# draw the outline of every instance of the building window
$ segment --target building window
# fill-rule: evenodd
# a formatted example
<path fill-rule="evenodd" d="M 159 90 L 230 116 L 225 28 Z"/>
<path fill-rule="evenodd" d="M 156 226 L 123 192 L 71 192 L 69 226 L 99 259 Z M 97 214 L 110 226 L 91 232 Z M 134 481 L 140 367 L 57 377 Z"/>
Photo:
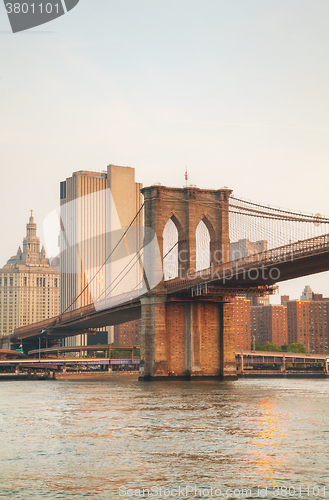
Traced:
<path fill-rule="evenodd" d="M 24 281 L 23 282 L 24 286 L 27 286 L 27 277 L 24 277 Z"/>
<path fill-rule="evenodd" d="M 60 184 L 60 199 L 65 199 L 66 197 L 66 181 L 62 181 Z"/>

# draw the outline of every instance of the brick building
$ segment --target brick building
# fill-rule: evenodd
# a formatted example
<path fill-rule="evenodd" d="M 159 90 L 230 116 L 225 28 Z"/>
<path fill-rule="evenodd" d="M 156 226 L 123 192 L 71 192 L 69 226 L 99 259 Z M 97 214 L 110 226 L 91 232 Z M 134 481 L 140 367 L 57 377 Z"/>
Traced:
<path fill-rule="evenodd" d="M 251 306 L 251 336 L 255 336 L 256 341 L 263 345 L 265 342 L 273 342 L 280 346 L 287 345 L 288 341 L 287 314 L 287 308 L 281 305 L 261 305 L 257 306 Z"/>
<path fill-rule="evenodd" d="M 281 305 L 286 305 L 290 298 L 289 295 L 281 295 Z"/>
<path fill-rule="evenodd" d="M 246 297 L 250 302 L 251 306 L 264 305 L 270 305 L 270 299 L 269 294 L 267 294 L 263 296 L 246 296 Z"/>
<path fill-rule="evenodd" d="M 273 342 L 280 346 L 287 345 L 288 341 L 287 318 L 287 311 L 286 307 L 279 305 L 270 305 L 263 307 L 263 343 L 267 342 Z"/>
<path fill-rule="evenodd" d="M 250 324 L 250 301 L 242 297 L 235 297 L 234 302 L 234 320 L 235 342 L 235 349 L 251 350 Z"/>
<path fill-rule="evenodd" d="M 121 345 L 125 345 L 130 346 L 140 344 L 141 320 L 142 319 L 137 319 L 139 320 L 132 321 L 114 326 L 114 342 Z"/>
<path fill-rule="evenodd" d="M 264 306 L 263 305 L 259 305 L 255 306 L 251 305 L 250 310 L 250 323 L 251 341 L 255 340 L 256 341 L 260 344 L 262 344 L 263 334 L 262 335 L 263 329 L 263 316 L 262 311 Z"/>
<path fill-rule="evenodd" d="M 299 300 L 301 301 L 290 301 L 287 303 L 288 323 L 288 339 L 289 343 L 296 342 L 304 344 L 308 352 L 323 353 L 328 350 L 329 338 L 328 318 L 329 310 L 329 301 L 318 300 L 314 301 Z"/>

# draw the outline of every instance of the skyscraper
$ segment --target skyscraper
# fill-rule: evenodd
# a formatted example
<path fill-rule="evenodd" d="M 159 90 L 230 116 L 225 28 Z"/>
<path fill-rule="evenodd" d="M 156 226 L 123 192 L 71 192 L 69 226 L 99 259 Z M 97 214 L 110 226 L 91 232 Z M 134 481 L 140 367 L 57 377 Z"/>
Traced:
<path fill-rule="evenodd" d="M 23 250 L 19 247 L 16 255 L 12 256 L 0 271 L 0 336 L 9 335 L 18 327 L 37 322 L 55 316 L 59 313 L 59 303 L 60 277 L 59 270 L 50 266 L 47 259 L 44 247 L 40 248 L 40 241 L 36 234 L 37 228 L 32 211 L 26 229 L 26 236 L 23 240 Z"/>
<path fill-rule="evenodd" d="M 111 276 L 109 272 L 98 274 L 95 280 L 95 273 L 101 267 L 107 259 L 119 233 L 122 234 L 142 207 L 142 196 L 140 192 L 142 184 L 135 182 L 135 170 L 130 167 L 124 167 L 109 165 L 106 171 L 99 172 L 85 171 L 78 171 L 61 183 L 60 188 L 61 222 L 62 227 L 61 236 L 61 313 L 68 308 L 75 309 L 94 302 L 110 286 Z M 68 345 L 87 345 L 86 335 L 67 339 Z M 141 210 L 133 223 L 140 228 L 143 224 L 143 215 Z M 108 327 L 109 337 L 107 342 L 113 342 L 113 327 Z"/>

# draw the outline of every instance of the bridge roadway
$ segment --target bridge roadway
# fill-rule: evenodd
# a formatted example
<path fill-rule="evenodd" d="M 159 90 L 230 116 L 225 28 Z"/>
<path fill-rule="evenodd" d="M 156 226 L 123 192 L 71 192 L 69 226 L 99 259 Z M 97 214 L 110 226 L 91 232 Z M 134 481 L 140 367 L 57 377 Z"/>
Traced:
<path fill-rule="evenodd" d="M 194 273 L 190 274 L 186 277 L 173 279 L 164 283 L 168 296 L 173 298 L 177 295 L 185 294 L 190 297 L 196 295 L 211 293 L 225 296 L 248 293 L 252 290 L 259 295 L 270 292 L 275 283 L 299 277 L 318 273 L 329 270 L 329 233 L 318 237 L 300 241 L 253 255 L 243 259 L 229 262 Z M 132 297 L 130 293 L 124 296 L 115 298 L 116 304 L 110 307 L 107 302 L 97 304 L 97 309 L 91 304 L 40 322 L 15 329 L 11 338 L 13 342 L 23 341 L 32 342 L 41 336 L 50 339 L 57 339 L 88 332 L 86 330 L 122 323 L 141 318 L 140 289 Z"/>
<path fill-rule="evenodd" d="M 59 358 L 59 354 L 70 353 L 74 352 L 80 354 L 83 352 L 109 352 L 109 357 L 111 360 L 111 352 L 115 351 L 119 351 L 123 352 L 130 351 L 133 360 L 133 353 L 134 349 L 140 349 L 140 345 L 128 346 L 123 346 L 101 345 L 89 345 L 87 346 L 53 347 L 49 348 L 35 349 L 28 352 L 29 357 L 30 356 L 55 355 Z"/>
<path fill-rule="evenodd" d="M 295 363 L 323 363 L 327 360 L 329 360 L 329 356 L 325 354 L 311 354 L 284 352 L 279 352 L 259 351 L 235 350 L 236 359 L 237 363 L 241 363 L 242 357 L 245 363 L 261 363 L 281 363 L 285 357 L 286 362 Z"/>
<path fill-rule="evenodd" d="M 0 360 L 0 371 L 6 368 L 15 368 L 16 371 L 34 369 L 47 370 L 51 370 L 68 367 L 88 367 L 98 365 L 109 368 L 114 366 L 132 364 L 139 365 L 140 359 L 136 357 L 133 359 L 112 359 L 107 357 L 97 358 L 71 358 L 62 357 L 51 359 L 20 359 Z M 284 371 L 287 363 L 311 365 L 314 364 L 322 364 L 324 368 L 324 373 L 328 375 L 328 366 L 329 356 L 325 355 L 282 352 L 254 351 L 243 351 L 237 350 L 235 353 L 236 365 L 239 372 L 243 373 L 246 369 L 246 365 L 269 364 L 281 365 Z M 77 351 L 83 348 L 85 351 L 88 346 L 77 346 L 70 348 L 64 348 L 60 350 L 68 352 Z M 44 349 L 39 352 L 49 354 L 54 353 L 57 349 Z M 121 350 L 133 349 L 134 347 L 122 347 Z M 106 346 L 89 346 L 94 349 L 99 348 Z"/>
<path fill-rule="evenodd" d="M 40 337 L 50 340 L 55 340 L 84 333 L 93 334 L 95 329 L 106 326 L 113 325 L 135 320 L 141 318 L 141 305 L 139 296 L 131 299 L 126 296 L 122 298 L 123 303 L 117 305 L 112 307 L 100 310 L 101 305 L 96 309 L 93 303 L 88 305 L 52 318 L 16 329 L 11 337 L 12 343 L 23 340 L 25 344 L 32 344 Z"/>
<path fill-rule="evenodd" d="M 242 375 L 246 374 L 255 375 L 273 375 L 277 374 L 305 375 L 309 374 L 312 375 L 328 376 L 328 363 L 329 357 L 325 354 L 311 354 L 284 352 L 252 351 L 236 351 L 235 356 L 237 369 L 237 373 Z M 322 370 L 314 366 L 315 365 L 322 365 Z M 267 368 L 260 365 L 269 365 Z M 288 369 L 286 365 L 290 365 Z"/>
<path fill-rule="evenodd" d="M 259 287 L 270 286 L 276 283 L 329 270 L 329 233 L 318 237 L 300 241 L 287 245 L 251 255 L 245 258 L 225 263 L 217 267 L 203 270 L 182 278 L 177 278 L 166 282 L 166 288 L 169 294 L 190 289 L 194 289 L 205 284 L 219 286 L 224 290 L 228 287 L 234 288 Z"/>
<path fill-rule="evenodd" d="M 118 366 L 130 364 L 139 365 L 141 359 L 120 359 L 98 358 L 70 358 L 62 357 L 64 358 L 48 359 L 24 359 L 0 360 L 0 373 L 3 368 L 33 369 L 39 368 L 40 369 L 55 369 L 61 367 L 84 367 L 93 366 L 97 365 Z"/>
<path fill-rule="evenodd" d="M 2 350 L 1 348 L 0 353 L 0 359 L 6 359 L 11 358 L 9 359 L 20 358 L 26 358 L 25 354 L 11 350 Z"/>

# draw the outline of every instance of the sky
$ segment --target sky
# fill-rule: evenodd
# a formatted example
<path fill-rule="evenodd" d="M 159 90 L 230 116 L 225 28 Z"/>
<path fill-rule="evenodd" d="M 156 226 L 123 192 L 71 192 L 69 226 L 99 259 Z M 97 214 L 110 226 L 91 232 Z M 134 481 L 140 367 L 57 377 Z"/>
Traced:
<path fill-rule="evenodd" d="M 329 215 L 328 196 L 329 132 L 329 33 L 328 29 L 329 3 L 324 0 L 117 0 L 80 0 L 79 4 L 64 16 L 46 24 L 21 33 L 12 34 L 3 3 L 0 3 L 0 187 L 2 238 L 0 249 L 0 267 L 15 253 L 25 234 L 25 227 L 32 208 L 41 240 L 43 219 L 59 205 L 59 183 L 77 170 L 103 171 L 109 163 L 136 168 L 136 180 L 146 186 L 157 182 L 170 186 L 183 187 L 186 166 L 189 174 L 189 182 L 200 187 L 215 189 L 228 185 L 236 196 L 289 209 Z M 306 284 L 329 298 L 329 272 L 280 284 L 280 291 L 298 299 Z M 279 294 L 271 299 L 279 302 Z"/>

